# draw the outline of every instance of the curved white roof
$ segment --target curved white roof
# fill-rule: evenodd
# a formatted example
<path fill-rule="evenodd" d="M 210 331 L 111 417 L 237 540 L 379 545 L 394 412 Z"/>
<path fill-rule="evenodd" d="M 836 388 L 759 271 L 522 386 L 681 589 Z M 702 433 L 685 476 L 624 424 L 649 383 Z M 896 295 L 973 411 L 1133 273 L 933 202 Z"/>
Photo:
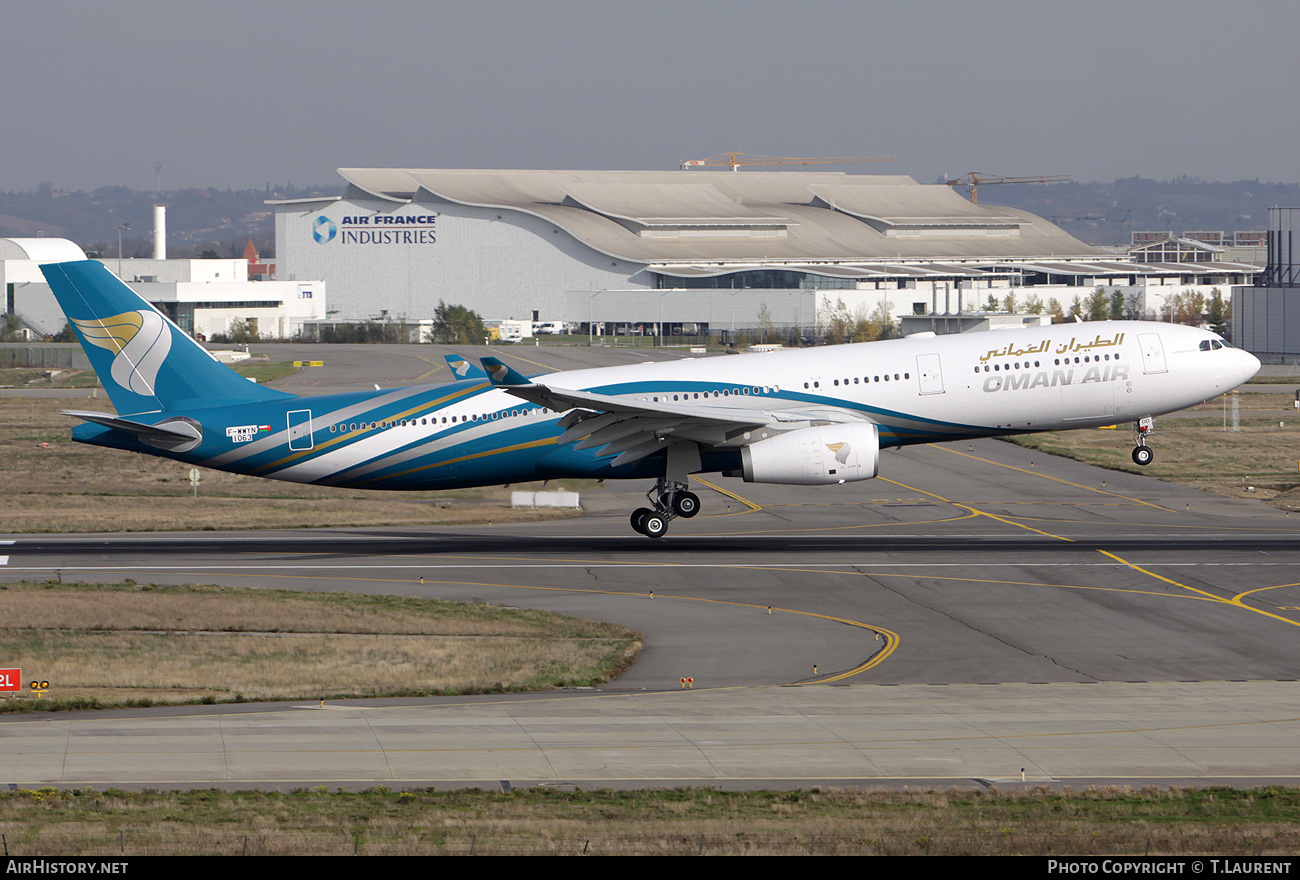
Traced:
<path fill-rule="evenodd" d="M 70 240 L 59 238 L 0 238 L 0 259 L 15 260 L 31 260 L 41 262 L 65 262 L 88 259 L 81 248 Z"/>
<path fill-rule="evenodd" d="M 597 251 L 628 261 L 659 265 L 742 262 L 772 264 L 827 261 L 836 263 L 1040 259 L 1094 259 L 1111 256 L 1070 236 L 1047 220 L 1020 210 L 969 203 L 946 185 L 923 185 L 903 175 L 851 175 L 835 172 L 568 171 L 395 169 L 340 169 L 353 195 L 364 194 L 394 202 L 447 203 L 524 212 L 547 220 Z"/>

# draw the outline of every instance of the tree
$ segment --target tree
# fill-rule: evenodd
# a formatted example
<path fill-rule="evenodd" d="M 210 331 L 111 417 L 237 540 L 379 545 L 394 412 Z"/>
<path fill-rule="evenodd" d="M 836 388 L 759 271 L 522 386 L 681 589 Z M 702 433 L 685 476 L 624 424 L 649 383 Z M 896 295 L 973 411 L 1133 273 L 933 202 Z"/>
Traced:
<path fill-rule="evenodd" d="M 823 326 L 823 340 L 825 344 L 832 345 L 845 343 L 852 340 L 854 320 L 842 298 L 833 306 L 826 306 L 823 313 L 819 316 L 820 322 Z"/>
<path fill-rule="evenodd" d="M 434 311 L 432 328 L 428 334 L 428 342 L 443 344 L 481 344 L 487 335 L 482 318 L 475 312 L 461 305 L 449 305 L 441 300 Z"/>
<path fill-rule="evenodd" d="M 775 341 L 776 337 L 776 332 L 774 323 L 769 309 L 766 303 L 762 303 L 759 308 L 757 317 L 760 331 L 760 344 L 769 344 Z"/>
<path fill-rule="evenodd" d="M 886 300 L 881 300 L 866 320 L 866 338 L 871 340 L 888 339 L 897 336 L 900 329 L 898 323 L 894 321 L 892 315 L 893 303 Z"/>
<path fill-rule="evenodd" d="M 1114 289 L 1110 295 L 1109 319 L 1114 320 L 1122 320 L 1125 316 L 1125 296 L 1122 290 Z"/>
<path fill-rule="evenodd" d="M 238 319 L 231 324 L 227 335 L 231 343 L 242 344 L 257 342 L 260 337 L 256 319 Z"/>
<path fill-rule="evenodd" d="M 1219 288 L 1215 287 L 1212 291 L 1207 305 L 1206 320 L 1212 331 L 1226 337 L 1228 320 L 1228 307 Z"/>
<path fill-rule="evenodd" d="M 1040 296 L 1036 294 L 1030 294 L 1025 305 L 1025 310 L 1028 314 L 1041 315 L 1045 308 L 1044 302 Z"/>
<path fill-rule="evenodd" d="M 1094 321 L 1102 321 L 1108 319 L 1110 308 L 1110 298 L 1105 289 L 1099 286 L 1087 297 L 1085 308 L 1086 313 L 1085 320 Z"/>
<path fill-rule="evenodd" d="M 0 342 L 16 342 L 23 341 L 22 324 L 21 320 L 16 314 L 9 314 L 4 316 L 3 320 L 0 324 Z"/>
<path fill-rule="evenodd" d="M 1143 296 L 1139 293 L 1135 291 L 1125 294 L 1123 317 L 1126 320 L 1142 320 L 1147 317 L 1143 310 Z"/>

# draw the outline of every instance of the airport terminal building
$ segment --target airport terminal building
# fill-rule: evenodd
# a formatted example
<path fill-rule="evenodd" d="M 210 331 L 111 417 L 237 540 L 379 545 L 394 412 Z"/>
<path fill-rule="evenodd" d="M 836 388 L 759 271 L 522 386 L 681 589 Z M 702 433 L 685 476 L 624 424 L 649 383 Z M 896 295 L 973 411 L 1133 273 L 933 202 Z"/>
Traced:
<path fill-rule="evenodd" d="M 673 332 L 728 332 L 761 325 L 814 329 L 836 308 L 859 317 L 886 308 L 892 316 L 943 316 L 983 309 L 990 295 L 1000 302 L 1009 294 L 1058 300 L 1064 307 L 1098 287 L 1121 288 L 1144 313 L 1161 307 L 1147 297 L 1245 283 L 1254 267 L 1208 261 L 1204 264 L 1139 262 L 1084 244 L 1043 218 L 1016 209 L 972 204 L 945 185 L 921 185 L 907 176 L 804 172 L 440 170 L 428 169 L 340 169 L 349 186 L 342 197 L 274 201 L 279 280 L 322 279 L 329 284 L 331 315 L 336 320 L 427 319 L 440 301 L 468 306 L 485 318 L 562 321 L 598 332 L 633 332 L 648 325 L 669 325 Z"/>

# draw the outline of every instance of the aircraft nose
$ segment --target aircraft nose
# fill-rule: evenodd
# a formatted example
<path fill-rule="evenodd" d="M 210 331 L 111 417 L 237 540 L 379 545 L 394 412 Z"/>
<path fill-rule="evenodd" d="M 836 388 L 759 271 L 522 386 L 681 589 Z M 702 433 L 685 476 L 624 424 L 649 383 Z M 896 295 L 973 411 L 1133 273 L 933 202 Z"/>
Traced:
<path fill-rule="evenodd" d="M 1256 375 L 1261 367 L 1261 362 L 1257 357 L 1250 353 L 1243 350 L 1238 350 L 1241 362 L 1241 382 L 1244 383 Z"/>

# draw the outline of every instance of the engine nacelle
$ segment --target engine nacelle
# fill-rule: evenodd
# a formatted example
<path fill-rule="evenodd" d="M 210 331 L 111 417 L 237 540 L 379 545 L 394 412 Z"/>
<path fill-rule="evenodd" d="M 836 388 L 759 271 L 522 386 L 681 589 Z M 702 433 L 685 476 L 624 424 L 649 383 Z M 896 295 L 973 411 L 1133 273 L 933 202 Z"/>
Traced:
<path fill-rule="evenodd" d="M 811 485 L 832 484 L 869 479 L 877 476 L 879 469 L 880 443 L 878 426 L 870 423 L 853 423 L 804 428 L 783 434 L 742 447 L 742 477 L 747 482 Z"/>

